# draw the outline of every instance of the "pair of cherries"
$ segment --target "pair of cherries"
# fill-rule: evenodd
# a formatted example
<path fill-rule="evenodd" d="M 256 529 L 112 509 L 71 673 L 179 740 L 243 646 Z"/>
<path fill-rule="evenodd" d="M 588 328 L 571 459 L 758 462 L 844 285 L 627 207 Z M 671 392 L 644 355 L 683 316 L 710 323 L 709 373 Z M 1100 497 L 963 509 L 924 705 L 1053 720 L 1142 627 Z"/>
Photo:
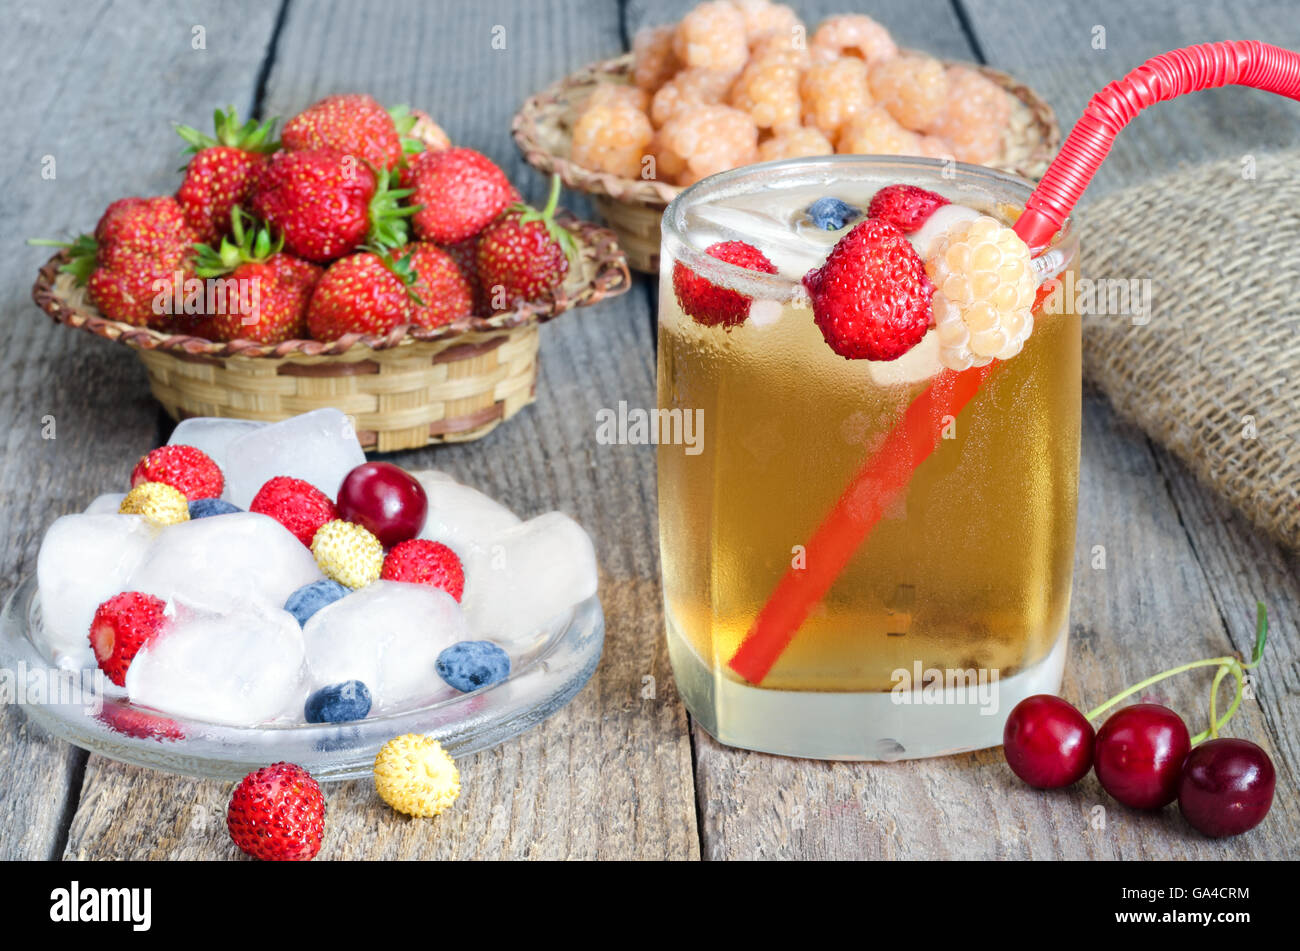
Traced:
<path fill-rule="evenodd" d="M 1009 766 L 1024 782 L 1039 788 L 1058 788 L 1072 784 L 1094 769 L 1102 787 L 1119 802 L 1137 809 L 1159 809 L 1177 799 L 1182 812 L 1192 826 L 1209 837 L 1231 836 L 1248 830 L 1262 821 L 1272 804 L 1276 774 L 1268 754 L 1255 743 L 1235 738 L 1211 738 L 1193 747 L 1187 726 L 1177 713 L 1165 706 L 1143 702 L 1119 709 L 1096 730 L 1082 712 L 1058 696 L 1038 695 L 1024 699 L 1010 713 L 1004 731 L 1004 751 Z"/>

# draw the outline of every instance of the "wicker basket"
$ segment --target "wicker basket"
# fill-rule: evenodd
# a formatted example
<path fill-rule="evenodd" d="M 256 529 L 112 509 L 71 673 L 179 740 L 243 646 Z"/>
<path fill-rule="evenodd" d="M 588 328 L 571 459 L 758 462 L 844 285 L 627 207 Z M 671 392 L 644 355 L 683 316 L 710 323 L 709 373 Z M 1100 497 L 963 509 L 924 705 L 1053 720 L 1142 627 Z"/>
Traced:
<path fill-rule="evenodd" d="M 627 179 L 581 167 L 570 159 L 571 132 L 581 109 L 597 83 L 627 83 L 632 63 L 631 53 L 593 64 L 569 76 L 527 100 L 512 121 L 513 136 L 526 161 L 545 173 L 558 173 L 569 188 L 587 193 L 606 222 L 614 229 L 633 269 L 648 273 L 657 273 L 660 241 L 660 218 L 667 205 L 682 188 L 655 180 Z M 1040 177 L 1060 146 L 1061 132 L 1053 110 L 1038 94 L 1006 73 L 978 64 L 962 63 L 996 82 L 1011 94 L 1015 103 L 1003 156 L 989 165 L 1034 180 Z"/>
<path fill-rule="evenodd" d="M 573 307 L 590 305 L 625 291 L 631 284 L 626 259 L 610 231 L 562 214 L 559 221 L 575 233 L 581 253 L 568 281 L 550 300 L 523 305 L 514 311 L 487 318 L 469 317 L 435 329 L 400 326 L 384 336 L 351 334 L 332 342 L 294 340 L 271 346 L 244 340 L 222 343 L 138 327 L 103 317 L 70 275 L 59 272 L 67 254 L 57 254 L 42 267 L 32 291 L 34 301 L 56 321 L 129 346 L 137 351 L 147 370 L 153 394 L 172 418 L 215 416 L 274 421 L 321 407 L 334 407 L 353 417 L 360 442 L 366 450 L 385 452 L 480 438 L 534 400 L 540 324 Z"/>

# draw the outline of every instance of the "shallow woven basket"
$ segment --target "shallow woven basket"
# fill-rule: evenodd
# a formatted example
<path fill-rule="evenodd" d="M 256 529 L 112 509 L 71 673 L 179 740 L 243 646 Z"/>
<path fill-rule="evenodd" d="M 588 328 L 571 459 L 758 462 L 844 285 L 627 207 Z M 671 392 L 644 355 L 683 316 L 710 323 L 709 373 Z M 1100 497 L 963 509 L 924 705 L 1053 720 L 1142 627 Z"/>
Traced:
<path fill-rule="evenodd" d="M 546 174 L 558 173 L 567 187 L 589 194 L 604 220 L 614 229 L 633 269 L 648 273 L 657 273 L 660 242 L 660 220 L 667 205 L 683 188 L 654 180 L 628 179 L 584 168 L 570 159 L 572 129 L 584 103 L 599 82 L 628 83 L 632 60 L 631 53 L 587 66 L 528 99 L 512 121 L 513 136 L 526 161 Z M 1006 73 L 978 64 L 960 63 L 983 74 L 1007 90 L 1016 101 L 1003 155 L 990 166 L 1034 180 L 1040 177 L 1059 148 L 1061 133 L 1053 109 L 1035 92 Z"/>
<path fill-rule="evenodd" d="M 58 272 L 67 257 L 62 251 L 40 268 L 32 299 L 56 321 L 126 345 L 136 350 L 146 367 L 153 394 L 171 417 L 214 416 L 274 421 L 315 409 L 332 406 L 353 417 L 363 449 L 384 452 L 479 439 L 535 399 L 540 324 L 574 307 L 587 306 L 625 291 L 631 284 L 626 259 L 611 232 L 563 213 L 558 219 L 575 234 L 581 253 L 564 286 L 549 300 L 526 304 L 511 312 L 489 317 L 468 317 L 435 329 L 400 326 L 383 336 L 351 334 L 330 342 L 296 340 L 270 346 L 242 340 L 225 343 L 138 327 L 103 317 L 70 275 Z"/>

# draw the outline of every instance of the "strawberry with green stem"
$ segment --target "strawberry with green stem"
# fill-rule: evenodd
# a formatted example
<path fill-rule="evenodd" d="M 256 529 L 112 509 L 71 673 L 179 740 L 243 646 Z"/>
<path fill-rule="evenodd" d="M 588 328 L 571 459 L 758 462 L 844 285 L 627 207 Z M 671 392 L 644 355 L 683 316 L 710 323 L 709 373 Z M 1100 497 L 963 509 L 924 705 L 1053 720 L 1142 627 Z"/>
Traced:
<path fill-rule="evenodd" d="M 66 248 L 70 259 L 59 270 L 71 274 L 77 283 L 86 286 L 91 300 L 105 317 L 140 327 L 166 328 L 172 323 L 171 304 L 175 282 L 193 277 L 193 258 L 198 237 L 179 203 L 169 195 L 148 198 L 130 197 L 113 202 L 102 215 L 93 235 L 82 235 L 70 242 L 30 239 L 28 244 Z"/>
<path fill-rule="evenodd" d="M 409 255 L 395 255 L 387 248 L 373 246 L 337 260 L 329 266 L 312 295 L 307 312 L 307 325 L 313 339 L 331 341 L 350 333 L 383 335 L 401 324 L 412 322 L 415 308 L 423 303 L 415 290 L 416 274 Z"/>
<path fill-rule="evenodd" d="M 232 210 L 246 202 L 251 194 L 260 172 L 279 145 L 274 139 L 275 118 L 261 122 L 251 119 L 241 125 L 232 106 L 214 112 L 214 136 L 209 136 L 189 126 L 177 125 L 176 131 L 188 145 L 192 155 L 185 169 L 185 177 L 176 195 L 188 221 L 204 243 L 213 243 L 229 232 Z"/>
<path fill-rule="evenodd" d="M 250 201 L 253 212 L 283 236 L 285 247 L 297 256 L 316 263 L 327 263 L 366 245 L 390 249 L 406 243 L 409 233 L 408 218 L 418 212 L 420 207 L 401 204 L 412 193 L 410 189 L 393 189 L 394 173 L 369 165 L 355 156 L 336 149 L 325 148 L 300 151 L 283 151 L 275 154 L 261 174 Z"/>
<path fill-rule="evenodd" d="M 574 235 L 554 220 L 560 192 L 560 178 L 554 175 L 546 205 L 540 211 L 522 203 L 511 205 L 478 236 L 476 262 L 480 282 L 494 310 L 506 310 L 519 303 L 543 299 L 564 281 L 572 263 L 578 260 L 578 247 Z"/>
<path fill-rule="evenodd" d="M 277 238 L 237 206 L 232 212 L 231 233 L 217 248 L 202 244 L 197 249 L 196 274 L 203 279 L 224 279 L 226 294 L 212 295 L 219 303 L 216 309 L 205 314 L 207 330 L 218 340 L 249 339 L 266 345 L 306 337 L 306 310 L 323 269 L 283 252 L 283 236 Z"/>
<path fill-rule="evenodd" d="M 282 143 L 290 152 L 327 148 L 350 154 L 377 168 L 393 169 L 408 155 L 424 150 L 422 142 L 410 135 L 418 119 L 407 106 L 397 106 L 388 111 L 372 97 L 364 94 L 341 94 L 327 97 L 311 105 L 290 119 L 283 129 Z"/>

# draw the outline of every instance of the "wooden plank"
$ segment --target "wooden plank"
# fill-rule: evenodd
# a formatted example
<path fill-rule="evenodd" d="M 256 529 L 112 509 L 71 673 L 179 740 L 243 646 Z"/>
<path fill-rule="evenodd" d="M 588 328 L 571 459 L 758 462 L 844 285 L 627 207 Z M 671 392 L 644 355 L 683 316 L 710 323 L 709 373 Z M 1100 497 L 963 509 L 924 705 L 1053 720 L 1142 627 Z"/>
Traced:
<path fill-rule="evenodd" d="M 0 190 L 6 196 L 0 218 L 12 242 L 27 236 L 60 237 L 91 229 L 106 204 L 123 195 L 165 193 L 176 188 L 181 142 L 169 128 L 172 121 L 206 124 L 214 106 L 229 101 L 246 110 L 252 102 L 257 66 L 274 23 L 275 7 L 251 2 L 213 7 L 194 2 L 159 5 L 130 1 L 94 6 L 69 2 L 10 6 L 0 36 L 0 84 L 6 90 L 0 120 L 13 133 L 0 139 Z M 133 463 L 153 443 L 157 417 L 141 366 L 129 351 L 52 324 L 31 303 L 29 289 L 49 250 L 14 246 L 0 262 L 0 305 L 10 321 L 0 363 L 0 428 L 5 434 L 0 463 L 0 507 L 8 538 L 0 557 L 0 586 L 6 597 L 22 577 L 32 571 L 43 530 L 55 516 L 82 509 L 95 495 L 124 483 Z M 17 709 L 0 710 L 0 772 L 11 778 L 0 799 L 0 858 L 49 858 L 60 853 L 70 798 L 78 794 L 85 753 L 41 735 Z M 205 28 L 207 49 L 191 48 L 196 24 Z M 41 437 L 46 416 L 53 418 L 55 439 Z M 41 177 L 52 156 L 54 178 Z"/>
<path fill-rule="evenodd" d="M 1254 0 L 1229 4 L 1195 4 L 1169 0 L 1135 3 L 1124 0 L 1106 0 L 1085 4 L 1062 0 L 1045 0 L 1030 7 L 1018 0 L 958 0 L 990 64 L 1007 69 L 1034 87 L 1053 105 L 1067 134 L 1093 94 L 1154 55 L 1183 46 L 1225 39 L 1258 39 L 1293 49 L 1300 46 L 1300 23 L 1291 0 Z M 1300 106 L 1279 96 L 1238 88 L 1202 92 L 1156 105 L 1134 119 L 1121 134 L 1088 193 L 1087 198 L 1173 170 L 1178 165 L 1259 152 L 1294 145 L 1300 132 Z M 1099 29 L 1104 30 L 1105 49 L 1092 48 Z"/>
<path fill-rule="evenodd" d="M 367 781 L 326 788 L 331 818 L 322 857 L 359 858 L 689 858 L 698 856 L 688 730 L 663 647 L 652 447 L 602 446 L 594 440 L 595 412 L 601 407 L 654 405 L 652 346 L 644 294 L 630 294 L 594 309 L 567 315 L 543 330 L 538 403 L 478 443 L 393 455 L 399 465 L 443 467 L 526 515 L 560 507 L 575 516 L 594 535 L 600 560 L 608 634 L 604 658 L 592 681 L 564 711 L 527 735 L 461 762 L 463 798 L 450 813 L 436 821 L 408 821 L 381 804 Z M 362 5 L 290 6 L 267 87 L 267 110 L 287 113 L 328 92 L 363 89 L 387 102 L 406 101 L 431 111 L 457 141 L 489 153 L 534 197 L 542 193 L 542 178 L 522 165 L 508 136 L 509 118 L 526 95 L 581 64 L 618 52 L 622 46 L 617 6 L 595 0 L 574 0 L 534 5 L 448 2 L 387 5 L 382 16 Z M 70 830 L 68 855 L 100 858 L 231 856 L 222 818 L 229 786 L 160 776 L 91 757 L 86 770 L 86 794 Z M 506 50 L 491 48 L 494 26 L 505 27 Z M 645 683 L 655 684 L 654 697 L 643 697 Z"/>

